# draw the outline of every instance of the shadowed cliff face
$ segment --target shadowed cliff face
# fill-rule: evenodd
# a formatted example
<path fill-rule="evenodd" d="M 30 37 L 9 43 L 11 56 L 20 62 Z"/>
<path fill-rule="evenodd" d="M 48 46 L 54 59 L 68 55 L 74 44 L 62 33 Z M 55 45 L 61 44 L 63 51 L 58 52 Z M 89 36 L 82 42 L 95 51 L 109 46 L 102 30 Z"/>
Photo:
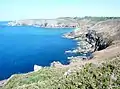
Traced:
<path fill-rule="evenodd" d="M 91 44 L 93 49 L 95 50 L 93 51 L 98 51 L 104 49 L 110 45 L 110 40 L 107 38 L 103 38 L 102 34 L 95 33 L 97 32 L 94 30 L 88 30 L 88 33 L 86 35 L 87 40 L 86 41 L 90 44 Z"/>

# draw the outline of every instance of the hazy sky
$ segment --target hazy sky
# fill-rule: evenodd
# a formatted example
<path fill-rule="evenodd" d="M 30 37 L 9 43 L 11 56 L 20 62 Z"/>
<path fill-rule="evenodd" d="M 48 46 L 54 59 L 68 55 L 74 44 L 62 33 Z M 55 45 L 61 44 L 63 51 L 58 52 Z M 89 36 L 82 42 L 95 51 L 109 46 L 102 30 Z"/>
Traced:
<path fill-rule="evenodd" d="M 0 0 L 0 20 L 11 20 L 28 19 L 46 18 L 54 18 L 59 17 L 80 16 L 78 17 L 85 16 L 120 16 L 120 0 Z"/>

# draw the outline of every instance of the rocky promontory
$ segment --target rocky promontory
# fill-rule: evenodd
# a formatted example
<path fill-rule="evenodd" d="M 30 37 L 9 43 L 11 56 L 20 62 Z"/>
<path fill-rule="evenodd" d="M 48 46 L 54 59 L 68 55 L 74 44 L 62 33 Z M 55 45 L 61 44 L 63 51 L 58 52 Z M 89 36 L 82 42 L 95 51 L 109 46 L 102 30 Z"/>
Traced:
<path fill-rule="evenodd" d="M 78 40 L 78 47 L 74 50 L 71 52 L 81 53 L 86 54 L 84 53 L 89 53 L 89 52 L 93 53 L 93 52 L 102 50 L 110 46 L 115 42 L 118 41 L 116 42 L 120 41 L 120 21 L 119 19 L 115 20 L 111 19 L 111 20 L 100 21 L 96 22 L 97 23 L 92 26 L 86 29 L 77 28 L 77 29 L 72 32 L 66 34 L 63 36 L 67 38 L 71 38 L 77 40 Z M 72 59 L 74 59 L 73 57 Z M 79 57 L 78 58 L 79 60 Z"/>

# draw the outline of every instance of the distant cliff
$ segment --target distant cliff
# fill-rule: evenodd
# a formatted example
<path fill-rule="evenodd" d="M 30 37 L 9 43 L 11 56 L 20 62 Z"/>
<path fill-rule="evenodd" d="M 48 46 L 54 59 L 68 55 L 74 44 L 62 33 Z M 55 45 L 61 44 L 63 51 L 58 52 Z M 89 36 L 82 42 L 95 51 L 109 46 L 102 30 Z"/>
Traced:
<path fill-rule="evenodd" d="M 46 27 L 50 28 L 59 27 L 64 27 L 62 28 L 68 27 L 72 28 L 79 27 L 82 29 L 86 29 L 92 26 L 98 22 L 103 21 L 110 20 L 115 19 L 113 20 L 118 19 L 120 19 L 120 17 L 94 17 L 87 16 L 83 17 L 61 17 L 54 19 L 25 19 L 21 20 L 13 21 L 8 22 L 8 25 L 11 26 L 22 26 L 26 25 L 40 27 Z"/>
<path fill-rule="evenodd" d="M 70 28 L 74 28 L 78 26 L 78 24 L 75 19 L 69 18 L 58 18 L 54 19 L 29 19 L 14 21 L 12 21 L 7 24 L 10 26 L 28 26 L 26 25 L 30 26 L 43 27 L 52 28 L 56 28 L 54 27 L 58 28 L 56 27 L 60 28 L 58 27 L 64 28 L 68 28 L 66 27 Z"/>

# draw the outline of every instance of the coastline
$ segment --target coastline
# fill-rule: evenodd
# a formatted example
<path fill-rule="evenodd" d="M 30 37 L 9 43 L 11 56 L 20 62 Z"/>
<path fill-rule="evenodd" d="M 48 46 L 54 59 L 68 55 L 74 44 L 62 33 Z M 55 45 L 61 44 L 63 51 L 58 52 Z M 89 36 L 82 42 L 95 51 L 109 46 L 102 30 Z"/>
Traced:
<path fill-rule="evenodd" d="M 85 59 L 87 59 L 87 60 L 81 60 L 81 58 L 77 57 L 76 58 L 74 57 L 72 58 L 73 59 L 73 61 L 75 60 L 77 60 L 77 62 L 72 62 L 69 65 L 62 65 L 59 63 L 57 62 L 52 64 L 54 64 L 54 67 L 58 67 L 58 68 L 71 67 L 75 66 L 75 67 L 77 66 L 79 67 L 86 64 L 86 63 L 93 63 L 95 64 L 99 62 L 105 61 L 105 59 L 111 58 L 111 57 L 115 57 L 116 55 L 119 55 L 120 51 L 119 50 L 120 49 L 120 40 L 118 40 L 118 38 L 117 39 L 118 40 L 118 43 L 116 42 L 116 38 L 113 39 L 112 41 L 111 41 L 111 37 L 114 37 L 115 36 L 115 37 L 117 36 L 118 37 L 120 35 L 116 33 L 114 33 L 114 36 L 112 35 L 113 33 L 110 33 L 111 35 L 110 36 L 109 35 L 107 35 L 107 37 L 108 39 L 106 40 L 104 36 L 106 36 L 106 34 L 108 34 L 108 32 L 110 32 L 110 31 L 113 32 L 112 30 L 113 30 L 113 25 L 115 28 L 114 28 L 115 32 L 116 32 L 116 30 L 118 30 L 118 29 L 116 29 L 116 26 L 120 25 L 117 22 L 114 24 L 114 21 L 112 20 L 112 21 L 110 21 L 111 24 L 109 24 L 109 21 L 105 21 L 105 22 L 99 22 L 99 23 L 96 23 L 97 25 L 91 27 L 91 28 L 89 28 L 90 30 L 87 29 L 85 30 L 84 28 L 83 30 L 77 30 L 77 31 L 74 31 L 70 33 L 65 34 L 65 38 L 73 39 L 72 40 L 75 39 L 78 40 L 78 44 L 80 44 L 79 41 L 83 41 L 82 47 L 83 46 L 82 48 L 84 49 L 82 51 L 83 53 L 90 52 L 93 54 L 93 57 L 92 58 L 90 58 L 90 60 L 86 58 Z M 104 27 L 104 29 L 102 29 L 103 32 L 105 31 L 106 27 L 105 25 L 107 24 L 107 27 L 109 27 L 108 30 L 106 31 L 106 33 L 104 33 L 104 34 L 101 32 L 101 28 Z M 78 53 L 81 53 L 81 49 L 78 48 L 77 50 Z M 86 51 L 86 49 L 90 49 Z M 101 27 L 98 26 L 101 25 Z M 112 26 L 112 29 L 111 29 L 111 26 Z M 112 24 L 111 22 L 113 22 Z M 82 59 L 84 59 L 83 57 Z M 58 64 L 57 66 L 56 64 Z M 105 24 L 105 23 L 107 23 Z M 95 29 L 95 28 L 97 28 Z M 86 35 L 86 34 L 88 34 Z M 103 34 L 101 35 L 101 34 Z M 88 36 L 88 35 L 90 35 Z M 89 37 L 90 36 L 90 38 Z M 91 36 L 93 36 L 91 37 Z M 88 42 L 86 43 L 86 42 Z M 109 43 L 109 42 L 111 42 Z M 114 25 L 113 24 L 114 24 Z M 118 27 L 119 28 L 119 27 Z M 100 30 L 99 29 L 100 29 Z M 99 31 L 100 31 L 100 32 Z M 101 33 L 100 32 L 101 32 Z M 98 33 L 99 33 L 99 34 Z M 92 39 L 91 39 L 92 38 Z M 90 42 L 90 43 L 89 42 Z M 88 43 L 89 43 L 89 44 Z M 78 45 L 79 46 L 79 45 Z M 72 52 L 72 51 L 71 51 Z M 13 76 L 14 76 L 14 75 Z"/>

